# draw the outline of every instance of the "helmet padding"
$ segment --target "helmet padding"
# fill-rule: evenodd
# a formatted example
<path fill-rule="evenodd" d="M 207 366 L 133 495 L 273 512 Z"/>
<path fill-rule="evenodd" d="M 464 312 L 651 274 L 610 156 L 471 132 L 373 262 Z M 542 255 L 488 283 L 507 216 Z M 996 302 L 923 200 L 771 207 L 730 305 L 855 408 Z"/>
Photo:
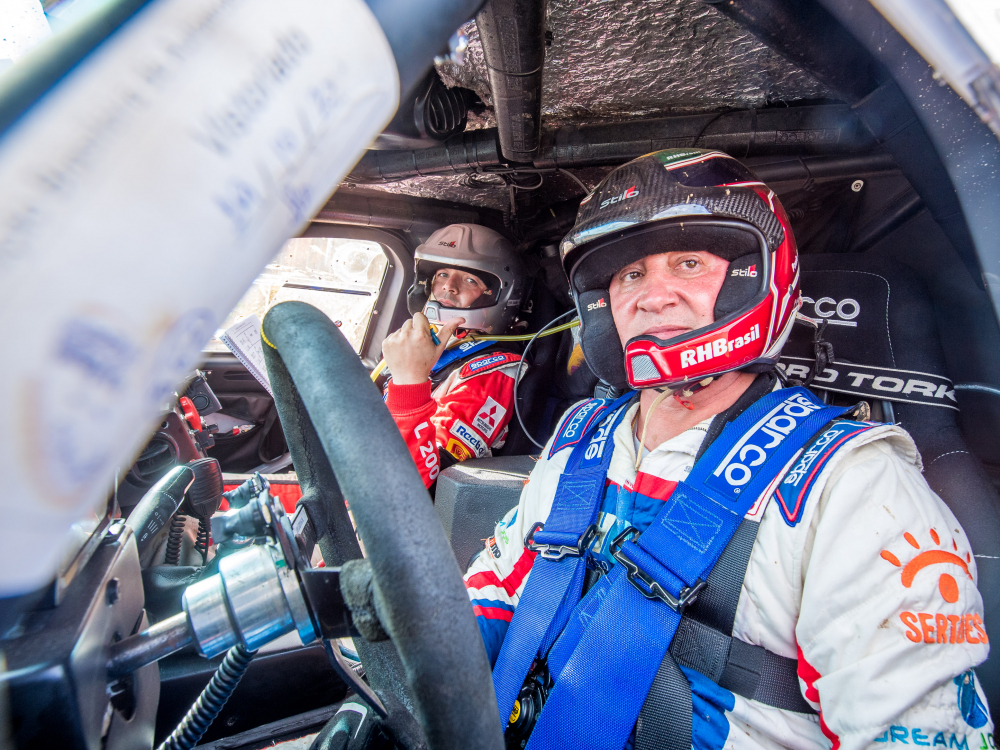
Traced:
<path fill-rule="evenodd" d="M 717 321 L 743 308 L 750 303 L 761 287 L 760 276 L 763 272 L 760 253 L 735 258 L 731 261 L 728 269 L 726 278 L 718 294 L 714 309 L 714 316 Z"/>
<path fill-rule="evenodd" d="M 598 289 L 581 293 L 578 298 L 578 309 L 581 321 L 580 340 L 583 353 L 590 368 L 606 382 L 618 388 L 627 388 L 628 385 L 624 362 L 624 353 L 612 313 L 608 289 Z"/>

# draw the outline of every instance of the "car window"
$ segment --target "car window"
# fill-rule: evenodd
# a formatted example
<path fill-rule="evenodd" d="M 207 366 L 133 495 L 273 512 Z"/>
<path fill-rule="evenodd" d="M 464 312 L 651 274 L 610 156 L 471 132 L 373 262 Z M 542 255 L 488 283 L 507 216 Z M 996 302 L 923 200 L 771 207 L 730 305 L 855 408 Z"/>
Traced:
<path fill-rule="evenodd" d="M 356 351 L 361 348 L 384 277 L 388 262 L 381 245 L 376 242 L 339 238 L 297 238 L 288 241 L 235 307 L 206 348 L 210 352 L 228 351 L 218 337 L 223 331 L 248 315 L 255 314 L 262 319 L 270 307 L 280 302 L 295 300 L 306 302 L 320 309 L 336 323 Z"/>

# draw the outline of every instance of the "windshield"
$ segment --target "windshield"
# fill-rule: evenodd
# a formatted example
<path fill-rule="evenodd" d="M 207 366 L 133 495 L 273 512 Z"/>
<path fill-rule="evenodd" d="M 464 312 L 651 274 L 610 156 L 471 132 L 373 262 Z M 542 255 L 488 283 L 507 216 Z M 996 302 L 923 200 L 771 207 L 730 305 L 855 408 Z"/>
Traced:
<path fill-rule="evenodd" d="M 376 242 L 336 238 L 298 238 L 287 241 L 279 253 L 267 266 L 227 317 L 206 348 L 210 352 L 228 351 L 218 335 L 249 315 L 255 314 L 262 320 L 272 305 L 291 300 L 306 302 L 321 310 L 335 322 L 357 352 L 362 346 L 375 303 L 385 275 L 387 260 L 382 247 Z"/>

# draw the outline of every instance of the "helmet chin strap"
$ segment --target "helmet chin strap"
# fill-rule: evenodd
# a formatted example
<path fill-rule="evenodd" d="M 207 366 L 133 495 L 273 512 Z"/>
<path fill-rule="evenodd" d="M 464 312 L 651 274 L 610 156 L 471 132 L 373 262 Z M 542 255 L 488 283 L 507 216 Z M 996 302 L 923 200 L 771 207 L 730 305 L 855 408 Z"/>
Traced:
<path fill-rule="evenodd" d="M 689 410 L 693 410 L 695 408 L 693 404 L 686 399 L 690 398 L 693 394 L 703 389 L 713 382 L 715 378 L 712 376 L 687 386 L 679 391 L 674 391 L 674 398 L 684 407 Z"/>
<path fill-rule="evenodd" d="M 672 395 L 684 407 L 689 410 L 693 410 L 695 406 L 681 396 L 688 398 L 714 381 L 714 377 L 708 377 L 679 390 L 666 387 L 652 389 L 658 391 L 658 395 L 651 405 L 644 421 L 636 458 L 635 469 L 637 473 L 641 462 L 646 434 L 654 411 L 666 398 Z"/>

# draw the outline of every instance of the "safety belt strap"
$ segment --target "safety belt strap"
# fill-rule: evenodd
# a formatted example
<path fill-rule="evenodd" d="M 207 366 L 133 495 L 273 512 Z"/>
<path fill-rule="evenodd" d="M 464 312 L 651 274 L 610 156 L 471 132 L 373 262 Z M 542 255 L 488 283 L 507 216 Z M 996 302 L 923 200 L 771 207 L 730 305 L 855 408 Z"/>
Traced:
<path fill-rule="evenodd" d="M 459 360 L 480 352 L 495 345 L 495 342 L 487 341 L 468 341 L 457 345 L 449 349 L 444 351 L 432 369 L 431 374 L 436 375 L 451 364 Z"/>
<path fill-rule="evenodd" d="M 684 608 L 704 587 L 706 579 L 755 500 L 770 494 L 788 466 L 821 427 L 844 412 L 844 408 L 826 407 L 802 387 L 768 393 L 730 424 L 696 464 L 685 482 L 678 483 L 668 502 L 641 537 L 634 529 L 627 530 L 611 545 L 618 564 L 586 596 L 580 607 L 593 606 L 593 597 L 599 597 L 595 614 L 573 633 L 580 638 L 557 679 L 529 741 L 528 750 L 573 746 L 620 750 L 630 734 L 679 625 Z M 579 711 L 582 705 L 613 707 L 610 711 Z"/>
<path fill-rule="evenodd" d="M 580 598 L 586 566 L 585 553 L 597 534 L 596 522 L 613 448 L 612 436 L 635 394 L 629 393 L 614 401 L 595 399 L 577 409 L 566 421 L 560 435 L 575 428 L 577 441 L 559 483 L 550 513 L 544 524 L 538 524 L 527 534 L 525 542 L 527 549 L 538 554 L 507 633 L 493 671 L 493 680 L 502 726 L 506 726 L 516 699 L 533 661 L 539 653 L 544 654 L 561 631 Z"/>
<path fill-rule="evenodd" d="M 765 704 L 792 711 L 811 714 L 816 713 L 802 697 L 797 676 L 797 660 L 779 656 L 759 646 L 755 646 L 719 632 L 693 619 L 683 618 L 670 649 L 670 654 L 678 664 L 697 670 L 726 690 Z"/>

